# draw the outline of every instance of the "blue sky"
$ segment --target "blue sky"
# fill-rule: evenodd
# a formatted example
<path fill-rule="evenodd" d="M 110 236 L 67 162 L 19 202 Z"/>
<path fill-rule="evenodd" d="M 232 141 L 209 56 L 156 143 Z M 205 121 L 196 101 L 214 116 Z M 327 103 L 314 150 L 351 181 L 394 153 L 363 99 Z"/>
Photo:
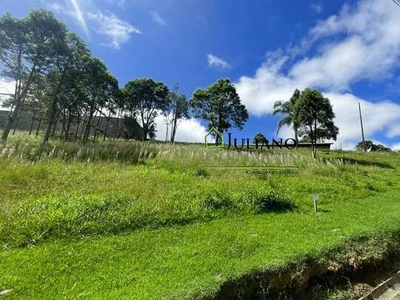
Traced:
<path fill-rule="evenodd" d="M 181 92 L 190 97 L 195 88 L 208 86 L 221 77 L 229 77 L 236 86 L 242 101 L 250 112 L 250 117 L 243 131 L 232 130 L 234 137 L 252 137 L 258 132 L 262 132 L 269 138 L 274 138 L 278 119 L 271 116 L 274 100 L 288 100 L 295 89 L 309 87 L 320 89 L 333 105 L 340 134 L 334 147 L 352 148 L 361 138 L 360 133 L 357 102 L 361 102 L 364 118 L 366 138 L 379 142 L 391 147 L 400 148 L 400 8 L 390 0 L 328 1 L 285 0 L 281 1 L 263 0 L 241 1 L 221 0 L 43 0 L 2 0 L 0 15 L 8 12 L 18 17 L 24 17 L 32 8 L 48 8 L 73 31 L 77 33 L 85 40 L 95 56 L 100 57 L 119 81 L 121 87 L 128 81 L 135 78 L 148 77 L 165 82 L 171 89 L 175 83 L 179 83 Z M 178 128 L 177 139 L 187 141 L 202 141 L 205 129 L 201 120 L 183 121 Z M 158 136 L 162 139 L 165 131 L 162 119 L 158 118 Z M 293 136 L 291 129 L 285 127 L 279 135 L 284 138 Z"/>

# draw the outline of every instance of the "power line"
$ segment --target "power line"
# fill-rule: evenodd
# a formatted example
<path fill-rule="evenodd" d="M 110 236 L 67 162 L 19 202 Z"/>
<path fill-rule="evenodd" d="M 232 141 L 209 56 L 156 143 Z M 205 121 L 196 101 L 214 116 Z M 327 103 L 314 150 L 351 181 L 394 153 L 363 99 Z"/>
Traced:
<path fill-rule="evenodd" d="M 400 7 L 400 1 L 398 0 L 393 0 L 394 3 Z"/>

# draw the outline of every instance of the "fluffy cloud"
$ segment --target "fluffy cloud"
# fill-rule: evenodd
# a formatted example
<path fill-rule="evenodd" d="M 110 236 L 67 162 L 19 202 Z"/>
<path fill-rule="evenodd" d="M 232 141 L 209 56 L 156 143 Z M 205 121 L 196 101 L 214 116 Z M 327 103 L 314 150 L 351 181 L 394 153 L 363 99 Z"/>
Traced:
<path fill-rule="evenodd" d="M 383 133 L 386 137 L 391 138 L 400 137 L 400 131 L 395 131 L 395 128 L 400 126 L 400 105 L 388 101 L 384 102 L 374 103 L 366 101 L 348 93 L 343 94 L 335 93 L 324 93 L 324 95 L 330 99 L 336 114 L 335 124 L 340 128 L 340 134 L 336 146 L 340 143 L 351 144 L 350 149 L 361 140 L 361 130 L 358 118 L 359 114 L 358 109 L 358 103 L 359 101 L 362 109 L 364 130 L 366 135 L 370 137 L 377 133 Z"/>
<path fill-rule="evenodd" d="M 207 57 L 207 59 L 209 67 L 217 67 L 226 69 L 230 68 L 230 66 L 228 62 L 223 59 L 216 56 L 212 54 L 208 54 Z"/>
<path fill-rule="evenodd" d="M 178 124 L 177 133 L 176 131 L 175 141 L 182 142 L 191 142 L 204 143 L 204 137 L 207 132 L 206 128 L 202 125 L 199 120 L 195 119 L 191 119 L 189 120 L 180 120 Z M 160 114 L 155 120 L 157 130 L 156 137 L 159 140 L 165 140 L 166 130 L 166 126 L 164 122 L 164 117 Z"/>
<path fill-rule="evenodd" d="M 398 144 L 393 144 L 390 148 L 397 151 L 400 151 L 400 143 L 396 143 Z"/>
<path fill-rule="evenodd" d="M 377 133 L 384 133 L 387 137 L 392 138 L 400 136 L 400 105 L 388 101 L 372 103 L 351 94 L 350 88 L 352 84 L 361 80 L 378 81 L 390 78 L 391 74 L 396 70 L 399 64 L 400 48 L 400 20 L 398 12 L 390 1 L 361 0 L 354 6 L 345 5 L 338 14 L 321 21 L 313 28 L 309 32 L 308 36 L 296 46 L 286 51 L 277 51 L 268 53 L 265 62 L 260 66 L 252 77 L 242 76 L 236 84 L 239 94 L 251 114 L 259 116 L 272 113 L 274 101 L 289 99 L 295 88 L 302 89 L 309 87 L 321 89 L 324 95 L 330 99 L 336 114 L 335 122 L 340 129 L 340 133 L 337 144 L 353 147 L 356 142 L 360 140 L 357 102 L 361 103 L 364 115 L 365 132 L 370 136 Z M 307 55 L 307 51 L 312 45 L 315 50 L 312 55 Z M 290 133 L 287 129 L 284 133 Z"/>
<path fill-rule="evenodd" d="M 120 19 L 115 15 L 111 13 L 105 14 L 99 11 L 95 13 L 88 13 L 88 18 L 96 23 L 97 33 L 107 36 L 110 41 L 109 45 L 116 49 L 119 49 L 121 44 L 127 42 L 130 38 L 132 34 L 142 34 L 142 32 L 128 23 Z"/>

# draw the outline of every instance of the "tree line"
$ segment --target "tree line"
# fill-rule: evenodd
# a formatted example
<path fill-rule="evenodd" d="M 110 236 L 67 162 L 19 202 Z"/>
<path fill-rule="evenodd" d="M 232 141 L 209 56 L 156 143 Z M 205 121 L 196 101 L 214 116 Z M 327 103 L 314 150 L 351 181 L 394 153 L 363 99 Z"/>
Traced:
<path fill-rule="evenodd" d="M 82 130 L 81 141 L 86 142 L 92 133 L 92 128 L 96 126 L 95 118 L 99 116 L 109 119 L 113 116 L 119 118 L 123 117 L 128 129 L 133 120 L 141 125 L 143 132 L 143 139 L 154 137 L 156 130 L 154 120 L 157 115 L 161 113 L 168 119 L 167 126 L 170 134 L 167 138 L 174 142 L 179 119 L 189 118 L 188 109 L 188 102 L 185 95 L 179 93 L 177 85 L 171 93 L 165 84 L 148 78 L 136 79 L 129 82 L 123 88 L 119 88 L 118 81 L 108 70 L 106 66 L 99 58 L 93 57 L 87 46 L 81 38 L 67 30 L 65 25 L 56 19 L 50 11 L 44 10 L 33 10 L 25 18 L 19 19 L 7 14 L 0 18 L 0 77 L 7 78 L 15 82 L 15 93 L 3 104 L 11 109 L 1 139 L 5 143 L 21 111 L 26 110 L 44 115 L 47 121 L 43 141 L 47 142 L 53 133 L 58 122 L 62 124 L 62 139 L 68 140 L 71 123 L 79 123 L 85 117 L 85 126 Z"/>
<path fill-rule="evenodd" d="M 71 125 L 76 122 L 79 129 L 81 119 L 85 118 L 81 132 L 81 141 L 87 142 L 96 124 L 95 120 L 99 115 L 109 120 L 112 116 L 123 117 L 125 126 L 129 130 L 136 121 L 141 127 L 143 132 L 142 139 L 154 138 L 156 131 L 155 118 L 162 113 L 166 127 L 166 140 L 174 141 L 180 119 L 190 119 L 189 108 L 193 111 L 194 117 L 206 120 L 210 128 L 215 127 L 222 132 L 233 126 L 242 128 L 248 117 L 247 109 L 242 104 L 234 86 L 228 79 L 221 79 L 206 89 L 197 89 L 190 100 L 183 94 L 179 93 L 179 85 L 175 85 L 171 92 L 164 83 L 148 78 L 136 79 L 128 82 L 123 88 L 119 88 L 118 81 L 108 70 L 106 66 L 99 58 L 93 57 L 85 42 L 75 34 L 68 31 L 65 25 L 56 19 L 50 10 L 33 10 L 25 18 L 19 19 L 7 14 L 0 18 L 0 76 L 10 79 L 15 82 L 15 94 L 6 101 L 5 105 L 11 108 L 1 139 L 5 142 L 21 111 L 27 110 L 44 115 L 47 121 L 43 142 L 47 142 L 54 133 L 57 124 L 62 123 L 61 139 L 68 140 Z M 94 134 L 96 138 L 97 129 Z"/>
<path fill-rule="evenodd" d="M 207 88 L 195 90 L 190 100 L 183 94 L 179 93 L 179 85 L 175 85 L 171 91 L 164 83 L 148 78 L 139 78 L 128 82 L 123 88 L 119 88 L 118 81 L 109 71 L 106 66 L 99 58 L 93 57 L 87 46 L 81 38 L 67 30 L 65 25 L 56 19 L 51 11 L 43 10 L 32 10 L 26 17 L 19 19 L 7 14 L 0 18 L 0 77 L 5 77 L 15 82 L 15 94 L 5 102 L 11 109 L 1 139 L 5 143 L 13 126 L 22 110 L 37 112 L 45 116 L 47 123 L 42 142 L 47 142 L 52 136 L 58 123 L 62 123 L 61 138 L 68 141 L 71 126 L 74 122 L 79 127 L 83 118 L 80 141 L 87 142 L 93 133 L 92 129 L 98 127 L 95 121 L 99 115 L 108 120 L 113 117 L 122 118 L 127 129 L 135 122 L 141 126 L 143 132 L 142 139 L 154 138 L 157 130 L 155 120 L 156 116 L 163 115 L 166 127 L 166 140 L 174 142 L 180 119 L 190 119 L 189 109 L 194 117 L 205 120 L 209 129 L 214 128 L 223 133 L 233 127 L 242 129 L 249 117 L 248 113 L 239 96 L 234 85 L 227 79 L 220 79 Z M 316 152 L 316 142 L 322 139 L 336 139 L 339 129 L 333 124 L 334 115 L 329 99 L 323 97 L 319 91 L 306 88 L 302 93 L 297 89 L 289 101 L 276 101 L 273 114 L 281 114 L 285 116 L 279 121 L 277 133 L 285 124 L 293 127 L 297 143 L 299 137 L 312 141 L 314 157 Z M 95 140 L 97 132 L 97 128 L 94 133 Z"/>

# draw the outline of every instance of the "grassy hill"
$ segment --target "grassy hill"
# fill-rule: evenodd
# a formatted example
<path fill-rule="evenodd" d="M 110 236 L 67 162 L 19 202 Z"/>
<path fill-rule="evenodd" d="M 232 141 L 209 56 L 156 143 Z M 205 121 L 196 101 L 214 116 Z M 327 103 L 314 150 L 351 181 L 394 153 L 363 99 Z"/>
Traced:
<path fill-rule="evenodd" d="M 320 152 L 317 160 L 312 159 L 310 151 L 284 150 L 245 152 L 210 149 L 197 145 L 171 145 L 123 141 L 83 145 L 57 142 L 42 146 L 40 140 L 20 134 L 12 137 L 6 146 L 0 146 L 0 291 L 8 290 L 7 296 L 14 299 L 95 298 L 157 299 L 237 298 L 290 297 L 295 294 L 318 295 L 322 298 L 348 297 L 355 289 L 343 283 L 334 291 L 321 283 L 311 292 L 307 287 L 312 280 L 331 274 L 347 274 L 381 264 L 399 250 L 400 222 L 400 166 L 399 153 L 382 153 Z M 280 174 L 275 166 L 292 168 L 298 173 Z M 320 195 L 318 212 L 313 212 L 313 194 Z"/>

